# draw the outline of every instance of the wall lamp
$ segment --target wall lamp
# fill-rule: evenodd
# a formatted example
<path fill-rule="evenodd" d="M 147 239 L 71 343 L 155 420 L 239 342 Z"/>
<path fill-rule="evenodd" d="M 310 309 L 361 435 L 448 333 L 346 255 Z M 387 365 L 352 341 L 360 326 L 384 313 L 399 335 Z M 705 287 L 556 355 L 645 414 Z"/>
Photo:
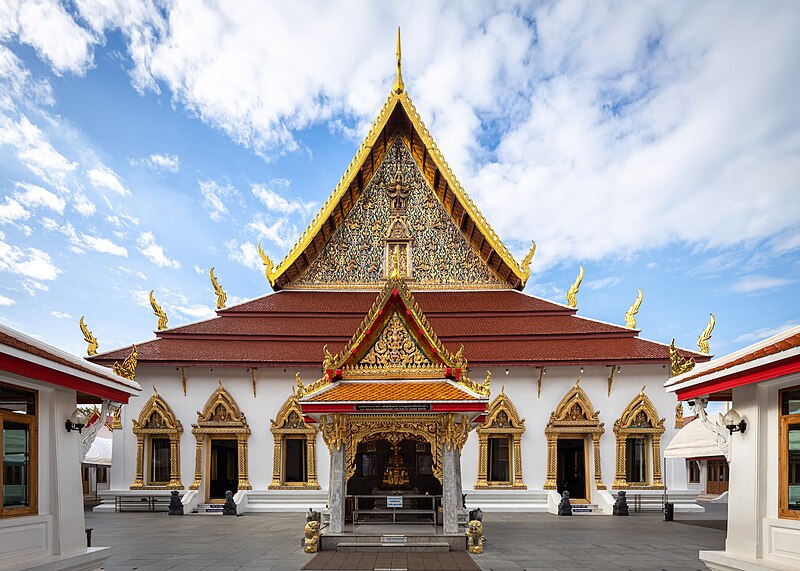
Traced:
<path fill-rule="evenodd" d="M 65 422 L 65 427 L 67 432 L 72 432 L 70 431 L 76 430 L 80 433 L 86 425 L 88 419 L 85 413 L 78 408 L 76 408 Z"/>
<path fill-rule="evenodd" d="M 731 408 L 722 418 L 722 425 L 726 427 L 731 435 L 735 432 L 744 433 L 747 426 L 745 420 L 742 419 L 740 415 L 735 409 Z"/>

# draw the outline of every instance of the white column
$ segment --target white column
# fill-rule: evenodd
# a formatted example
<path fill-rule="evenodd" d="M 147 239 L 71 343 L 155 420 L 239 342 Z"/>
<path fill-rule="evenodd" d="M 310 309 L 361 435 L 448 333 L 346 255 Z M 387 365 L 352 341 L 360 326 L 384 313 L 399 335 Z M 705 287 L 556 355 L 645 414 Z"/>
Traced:
<path fill-rule="evenodd" d="M 345 517 L 346 476 L 345 467 L 346 445 L 342 443 L 341 448 L 337 450 L 335 446 L 331 448 L 330 474 L 329 489 L 329 498 L 328 505 L 330 512 L 329 532 L 332 534 L 339 534 L 343 533 Z"/>

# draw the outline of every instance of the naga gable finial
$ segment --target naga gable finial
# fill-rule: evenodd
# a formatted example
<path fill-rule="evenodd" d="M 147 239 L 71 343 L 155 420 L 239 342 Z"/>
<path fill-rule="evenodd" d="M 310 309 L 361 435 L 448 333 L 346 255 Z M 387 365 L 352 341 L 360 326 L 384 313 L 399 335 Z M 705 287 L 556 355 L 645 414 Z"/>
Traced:
<path fill-rule="evenodd" d="M 124 360 L 122 364 L 115 362 L 112 369 L 114 373 L 128 380 L 135 381 L 135 376 L 138 359 L 138 350 L 136 345 L 132 345 L 132 350 L 128 357 Z"/>
<path fill-rule="evenodd" d="M 577 294 L 582 281 L 584 276 L 584 270 L 583 266 L 580 266 L 578 274 L 574 283 L 570 287 L 566 295 L 566 298 L 568 302 L 568 307 L 573 308 L 577 308 Z"/>
<path fill-rule="evenodd" d="M 710 354 L 710 348 L 709 341 L 716 322 L 714 315 L 710 313 L 710 319 L 706 327 L 699 336 L 697 344 L 701 353 L 706 354 Z"/>
<path fill-rule="evenodd" d="M 671 369 L 671 373 L 673 377 L 684 373 L 692 369 L 695 365 L 694 359 L 691 358 L 687 359 L 678 352 L 675 346 L 675 340 L 673 339 L 670 344 L 669 350 Z"/>
<path fill-rule="evenodd" d="M 257 247 L 258 252 L 265 267 L 265 276 L 268 280 L 271 286 L 274 286 L 276 277 L 276 274 L 274 264 L 262 248 L 261 243 L 262 242 L 258 242 Z"/>
<path fill-rule="evenodd" d="M 405 90 L 404 82 L 402 78 L 401 61 L 401 45 L 400 28 L 398 25 L 397 32 L 396 57 L 396 76 L 393 87 L 394 94 L 402 94 Z"/>
<path fill-rule="evenodd" d="M 625 325 L 627 328 L 634 329 L 636 326 L 636 321 L 635 316 L 638 312 L 642 302 L 643 298 L 643 294 L 641 289 L 639 288 L 637 297 L 626 313 L 625 318 Z"/>
<path fill-rule="evenodd" d="M 98 342 L 95 336 L 88 329 L 85 324 L 84 320 L 84 316 L 82 316 L 79 321 L 79 325 L 84 337 L 84 340 L 88 343 L 87 352 L 87 356 L 92 356 L 97 354 Z"/>
<path fill-rule="evenodd" d="M 521 268 L 525 277 L 525 282 L 527 279 L 530 275 L 531 271 L 530 265 L 532 261 L 536 251 L 536 242 L 532 240 L 532 245 L 525 257 L 520 265 L 520 269 Z"/>
<path fill-rule="evenodd" d="M 214 267 L 211 267 L 209 274 L 215 293 L 217 297 L 216 306 L 217 309 L 224 309 L 227 299 L 227 295 L 217 280 L 214 274 Z"/>
<path fill-rule="evenodd" d="M 159 306 L 154 297 L 154 290 L 151 290 L 149 297 L 150 303 L 152 308 L 154 312 L 154 315 L 158 317 L 157 330 L 160 331 L 167 329 L 168 318 L 164 310 Z"/>

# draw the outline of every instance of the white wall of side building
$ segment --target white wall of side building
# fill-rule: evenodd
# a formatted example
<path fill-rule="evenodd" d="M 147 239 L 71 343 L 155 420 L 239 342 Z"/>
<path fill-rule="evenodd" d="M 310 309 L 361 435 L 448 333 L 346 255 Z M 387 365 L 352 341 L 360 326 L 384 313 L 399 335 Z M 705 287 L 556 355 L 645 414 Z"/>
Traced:
<path fill-rule="evenodd" d="M 266 492 L 272 478 L 274 440 L 269 424 L 291 392 L 297 369 L 263 368 L 255 370 L 256 394 L 254 398 L 249 371 L 243 367 L 184 367 L 187 395 L 183 394 L 180 373 L 175 367 L 140 365 L 137 369 L 137 380 L 143 388 L 143 394 L 122 409 L 123 430 L 114 431 L 110 489 L 105 495 L 107 502 L 98 509 L 113 509 L 113 495 L 127 493 L 135 477 L 136 461 L 136 438 L 132 431 L 132 419 L 137 418 L 155 386 L 183 426 L 184 431 L 181 440 L 181 481 L 187 490 L 194 478 L 196 441 L 191 432 L 191 425 L 197 422 L 197 413 L 216 389 L 218 377 L 246 416 L 251 432 L 248 445 L 249 481 L 258 497 L 274 496 L 278 498 L 272 508 L 279 509 L 281 492 Z M 612 493 L 616 462 L 616 441 L 612 426 L 626 407 L 646 384 L 646 393 L 665 422 L 666 431 L 661 438 L 662 452 L 678 429 L 674 427 L 675 396 L 662 389 L 670 370 L 661 364 L 623 365 L 620 373 L 615 374 L 610 397 L 608 393 L 609 366 L 585 366 L 582 375 L 579 366 L 548 367 L 543 379 L 541 398 L 537 398 L 538 367 L 520 367 L 492 368 L 492 400 L 503 387 L 525 422 L 525 432 L 521 438 L 523 478 L 529 492 L 538 492 L 546 505 L 546 496 L 543 491 L 547 470 L 547 444 L 544 430 L 551 414 L 579 377 L 582 389 L 587 393 L 605 428 L 600 444 L 603 481 Z M 462 452 L 462 477 L 464 492 L 486 501 L 486 491 L 474 491 L 478 470 L 478 437 L 471 434 Z M 671 492 L 692 499 L 697 492 L 688 490 L 685 460 L 669 460 L 664 478 Z M 317 479 L 324 493 L 328 488 L 329 454 L 319 434 L 317 440 Z M 590 442 L 586 471 L 594 499 L 593 457 Z M 320 377 L 320 369 L 300 369 L 301 377 L 306 384 Z M 485 375 L 485 369 L 473 367 L 471 377 L 481 380 Z M 660 499 L 662 491 L 648 490 L 640 493 Z M 291 492 L 308 493 L 310 497 L 323 497 L 320 492 Z M 526 494 L 518 491 L 503 491 L 504 494 Z M 301 502 L 295 509 L 308 509 Z"/>

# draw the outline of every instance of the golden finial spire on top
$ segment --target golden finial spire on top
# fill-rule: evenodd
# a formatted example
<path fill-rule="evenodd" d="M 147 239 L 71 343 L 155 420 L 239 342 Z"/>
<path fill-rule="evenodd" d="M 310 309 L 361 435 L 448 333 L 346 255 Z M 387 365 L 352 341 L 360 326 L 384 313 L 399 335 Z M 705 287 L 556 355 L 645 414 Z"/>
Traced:
<path fill-rule="evenodd" d="M 403 83 L 401 68 L 401 47 L 400 28 L 398 25 L 397 34 L 396 59 L 396 77 L 393 88 L 393 91 L 398 94 L 402 94 L 405 90 L 404 81 Z"/>
<path fill-rule="evenodd" d="M 709 354 L 710 350 L 709 341 L 713 330 L 715 325 L 715 318 L 713 314 L 710 314 L 710 319 L 705 329 L 703 330 L 698 339 L 698 346 L 701 353 L 705 354 Z"/>
<path fill-rule="evenodd" d="M 151 290 L 149 297 L 150 303 L 155 315 L 158 319 L 157 324 L 157 330 L 160 331 L 167 329 L 168 318 L 166 314 L 163 309 L 159 306 L 154 297 L 154 290 Z"/>
<path fill-rule="evenodd" d="M 584 270 L 583 266 L 579 266 L 579 272 L 574 283 L 570 287 L 566 295 L 568 303 L 568 307 L 573 308 L 577 308 L 577 294 L 582 281 L 584 276 Z"/>
<path fill-rule="evenodd" d="M 97 354 L 98 342 L 96 338 L 92 333 L 87 327 L 84 321 L 84 316 L 82 316 L 79 321 L 79 325 L 82 332 L 85 340 L 88 344 L 87 351 L 88 356 L 92 356 Z"/>
<path fill-rule="evenodd" d="M 222 288 L 218 282 L 214 274 L 214 267 L 211 267 L 209 274 L 216 296 L 217 294 L 216 309 L 224 309 L 227 299 L 227 295 Z"/>
<path fill-rule="evenodd" d="M 643 298 L 643 294 L 641 289 L 639 288 L 637 297 L 633 304 L 631 305 L 626 313 L 625 318 L 626 327 L 632 329 L 636 329 L 636 321 L 635 316 L 638 312 L 642 302 Z"/>

